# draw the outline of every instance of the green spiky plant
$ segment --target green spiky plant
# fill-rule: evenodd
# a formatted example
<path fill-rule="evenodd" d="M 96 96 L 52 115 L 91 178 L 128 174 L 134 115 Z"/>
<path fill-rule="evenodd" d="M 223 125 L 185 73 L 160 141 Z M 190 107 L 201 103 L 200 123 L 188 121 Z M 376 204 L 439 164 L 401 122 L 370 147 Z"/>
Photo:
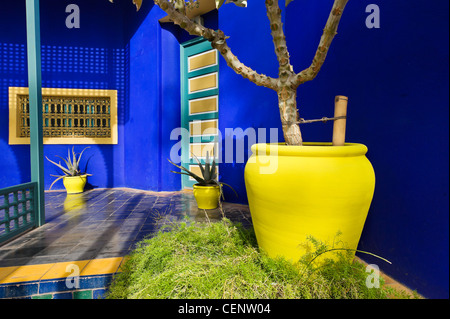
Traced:
<path fill-rule="evenodd" d="M 63 173 L 59 175 L 49 175 L 56 178 L 51 185 L 49 189 L 51 189 L 54 184 L 59 180 L 65 177 L 78 176 L 86 175 L 88 176 L 92 176 L 92 174 L 87 174 L 86 172 L 82 172 L 79 167 L 80 161 L 83 153 L 88 147 L 84 148 L 80 153 L 75 153 L 73 146 L 72 149 L 72 156 L 70 153 L 70 149 L 68 149 L 68 155 L 67 160 L 58 155 L 55 156 L 62 159 L 65 162 L 66 166 L 65 168 L 61 163 L 62 162 L 57 163 L 51 160 L 46 156 L 47 160 L 58 167 Z M 86 165 L 85 169 L 88 166 Z"/>
<path fill-rule="evenodd" d="M 182 170 L 181 172 L 171 171 L 173 173 L 190 176 L 196 180 L 198 186 L 219 186 L 221 198 L 224 198 L 222 185 L 229 187 L 235 194 L 238 198 L 236 191 L 229 185 L 223 182 L 219 182 L 216 169 L 216 163 L 214 157 L 210 160 L 209 152 L 207 150 L 206 155 L 205 164 L 203 165 L 199 159 L 193 154 L 193 155 L 196 160 L 202 174 L 202 177 L 196 174 L 182 166 L 176 164 L 168 159 L 170 163 Z"/>

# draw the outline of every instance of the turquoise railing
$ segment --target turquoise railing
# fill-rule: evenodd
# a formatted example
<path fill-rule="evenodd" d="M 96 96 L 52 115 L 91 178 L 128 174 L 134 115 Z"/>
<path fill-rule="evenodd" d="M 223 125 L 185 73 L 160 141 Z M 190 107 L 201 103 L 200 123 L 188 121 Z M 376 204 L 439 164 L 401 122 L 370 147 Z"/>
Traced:
<path fill-rule="evenodd" d="M 36 208 L 37 182 L 30 182 L 10 187 L 0 189 L 0 244 L 1 244 L 13 238 L 30 229 L 36 225 L 37 207 Z"/>

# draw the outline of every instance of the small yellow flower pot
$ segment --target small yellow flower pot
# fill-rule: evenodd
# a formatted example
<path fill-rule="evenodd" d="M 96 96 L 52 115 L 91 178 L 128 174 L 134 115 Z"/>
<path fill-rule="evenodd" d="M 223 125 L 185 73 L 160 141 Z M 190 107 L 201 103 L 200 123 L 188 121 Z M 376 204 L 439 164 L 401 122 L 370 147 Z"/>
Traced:
<path fill-rule="evenodd" d="M 67 193 L 68 194 L 72 194 L 81 193 L 84 191 L 84 187 L 86 183 L 87 179 L 87 175 L 82 175 L 78 176 L 65 176 L 63 179 L 63 183 L 66 189 Z"/>
<path fill-rule="evenodd" d="M 214 209 L 218 207 L 220 193 L 220 189 L 218 185 L 206 186 L 201 186 L 194 183 L 193 190 L 194 196 L 197 202 L 198 209 Z"/>
<path fill-rule="evenodd" d="M 366 157 L 367 147 L 361 144 L 345 144 L 345 146 L 331 146 L 331 143 L 305 143 L 305 146 L 290 146 L 274 144 L 256 144 L 251 147 L 253 153 L 245 166 L 245 180 L 250 210 L 258 244 L 265 251 L 272 257 L 281 256 L 294 262 L 298 261 L 306 252 L 307 237 L 311 236 L 332 246 L 338 232 L 342 233 L 337 239 L 342 241 L 346 248 L 356 249 L 359 241 L 374 192 L 375 178 L 373 167 Z M 332 254 L 327 254 L 327 258 L 333 258 Z"/>

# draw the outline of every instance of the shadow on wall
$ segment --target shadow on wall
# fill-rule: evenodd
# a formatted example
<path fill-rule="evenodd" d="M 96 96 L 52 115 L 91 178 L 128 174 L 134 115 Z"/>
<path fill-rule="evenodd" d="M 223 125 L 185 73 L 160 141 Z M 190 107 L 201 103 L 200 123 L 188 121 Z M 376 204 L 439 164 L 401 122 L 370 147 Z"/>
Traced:
<path fill-rule="evenodd" d="M 129 110 L 129 45 L 121 48 L 81 47 L 74 46 L 42 45 L 42 86 L 56 88 L 109 89 L 116 89 L 118 93 L 118 120 L 119 130 L 127 122 Z M 2 43 L 0 47 L 0 92 L 0 132 L 1 148 L 2 154 L 13 154 L 17 160 L 13 161 L 5 160 L 0 164 L 1 175 L 0 180 L 0 188 L 30 181 L 29 145 L 8 145 L 9 131 L 9 98 L 8 91 L 9 87 L 27 87 L 26 51 L 24 44 Z M 92 145 L 107 159 L 108 166 L 114 167 L 114 154 L 112 145 Z M 66 154 L 69 145 L 60 146 L 56 145 L 49 145 L 45 147 L 47 157 Z M 115 174 L 112 169 L 106 173 L 107 179 L 97 184 L 101 187 L 113 187 L 115 183 Z M 94 160 L 91 165 L 96 171 L 104 171 L 105 167 L 97 167 Z M 46 173 L 46 189 L 51 183 Z"/>
<path fill-rule="evenodd" d="M 123 186 L 123 180 L 123 140 L 122 128 L 129 118 L 129 47 L 124 28 L 125 18 L 123 8 L 127 8 L 135 13 L 135 8 L 130 2 L 113 4 L 105 0 L 93 2 L 86 0 L 77 1 L 80 11 L 81 26 L 77 29 L 68 29 L 64 21 L 68 14 L 65 10 L 68 3 L 42 0 L 41 5 L 42 80 L 43 87 L 86 89 L 114 89 L 118 91 L 118 111 L 119 145 L 91 145 L 91 151 L 98 154 L 102 160 L 92 159 L 90 166 L 96 177 L 91 180 L 93 186 L 104 187 Z M 27 73 L 25 5 L 21 2 L 9 2 L 2 5 L 2 12 L 0 12 L 0 137 L 2 154 L 12 154 L 9 160 L 0 162 L 0 188 L 30 181 L 29 145 L 8 145 L 9 107 L 8 90 L 10 86 L 24 87 L 28 86 Z M 44 145 L 45 155 L 52 159 L 56 155 L 64 156 L 72 145 Z M 45 184 L 47 190 L 53 180 L 48 174 L 54 170 L 45 162 Z M 98 19 L 100 11 L 105 18 Z M 79 144 L 76 148 L 85 147 Z"/>
<path fill-rule="evenodd" d="M 116 172 L 115 169 L 118 165 L 115 164 L 114 153 L 114 147 L 111 145 L 75 145 L 74 150 L 77 153 L 81 152 L 85 147 L 90 147 L 85 150 L 81 159 L 80 166 L 81 171 L 94 175 L 88 177 L 87 183 L 85 189 L 119 187 L 115 184 L 120 182 L 120 172 Z M 55 156 L 57 155 L 66 158 L 68 150 L 72 151 L 72 145 L 44 145 L 44 155 L 48 157 L 49 159 L 58 163 L 63 160 Z M 54 165 L 45 159 L 44 163 L 45 179 L 45 188 L 47 191 L 55 178 L 49 175 L 60 175 L 61 171 Z M 63 190 L 64 186 L 62 180 L 60 180 L 53 185 L 52 190 Z"/>
<path fill-rule="evenodd" d="M 0 162 L 0 188 L 16 185 L 22 183 L 20 182 L 25 179 L 23 178 L 24 172 L 19 169 L 21 165 L 18 160 L 18 158 L 6 141 L 0 139 L 0 154 L 2 154 L 2 159 Z M 21 162 L 24 156 L 20 157 Z M 8 168 L 6 167 L 6 163 L 8 163 Z M 27 148 L 26 146 L 21 148 Z M 28 158 L 28 164 L 29 162 L 29 156 Z"/>
<path fill-rule="evenodd" d="M 26 49 L 24 44 L 16 43 L 0 43 L 0 154 L 2 154 L 2 161 L 0 161 L 0 188 L 6 187 L 26 182 L 30 180 L 30 163 L 29 146 L 23 145 L 12 147 L 8 144 L 9 132 L 9 98 L 8 87 L 13 86 L 23 87 L 27 85 L 26 54 Z"/>

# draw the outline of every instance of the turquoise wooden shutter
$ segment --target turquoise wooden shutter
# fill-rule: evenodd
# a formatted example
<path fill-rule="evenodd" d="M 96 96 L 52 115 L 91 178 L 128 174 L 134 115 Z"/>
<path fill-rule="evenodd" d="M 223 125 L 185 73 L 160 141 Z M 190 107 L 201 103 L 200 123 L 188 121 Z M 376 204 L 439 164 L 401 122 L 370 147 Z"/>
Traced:
<path fill-rule="evenodd" d="M 217 50 L 213 49 L 208 41 L 202 38 L 197 38 L 181 45 L 181 126 L 189 132 L 189 139 L 185 139 L 182 145 L 181 156 L 181 165 L 184 167 L 197 173 L 199 170 L 197 163 L 191 153 L 195 154 L 203 164 L 206 151 L 214 151 L 214 157 L 217 157 L 218 128 L 219 74 L 219 58 Z M 197 182 L 188 176 L 182 175 L 182 188 L 191 188 Z"/>

